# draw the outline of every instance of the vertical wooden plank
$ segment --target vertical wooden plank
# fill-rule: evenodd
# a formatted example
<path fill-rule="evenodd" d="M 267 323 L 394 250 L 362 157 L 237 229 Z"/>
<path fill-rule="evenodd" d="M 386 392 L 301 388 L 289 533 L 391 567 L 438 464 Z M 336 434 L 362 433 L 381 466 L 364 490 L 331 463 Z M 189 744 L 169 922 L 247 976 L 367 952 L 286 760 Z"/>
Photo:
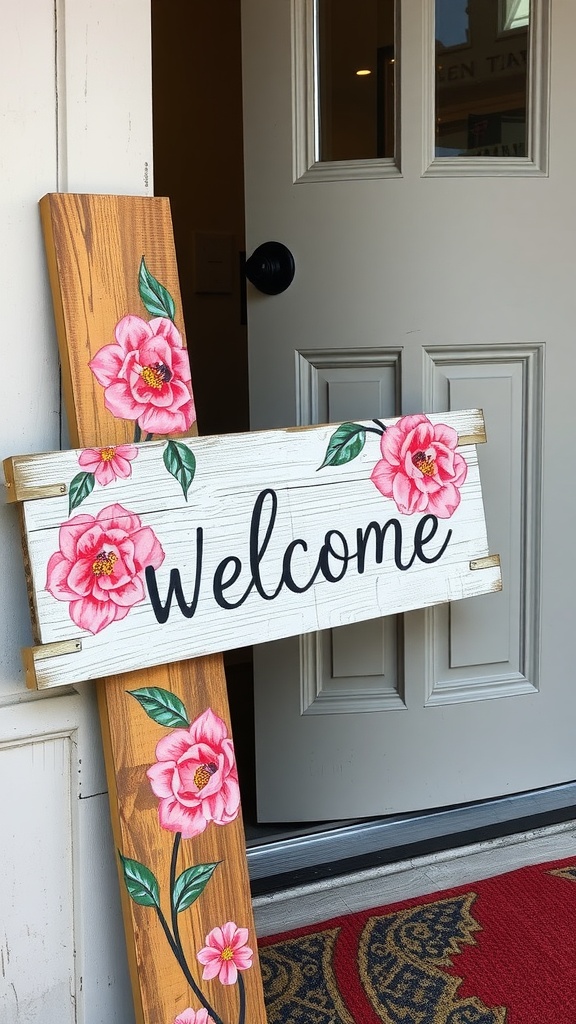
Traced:
<path fill-rule="evenodd" d="M 137 1020 L 143 1024 L 170 1024 L 187 1009 L 207 1008 L 216 1024 L 266 1024 L 249 889 L 241 814 L 235 807 L 235 777 L 233 767 L 225 780 L 231 730 L 222 658 L 215 656 L 110 678 L 97 684 L 115 842 L 125 861 L 118 858 L 126 934 Z M 137 280 L 143 256 L 150 274 L 169 292 L 175 303 L 174 321 L 184 340 L 179 287 L 168 200 L 154 198 L 55 194 L 46 196 L 40 203 L 62 365 L 64 395 L 73 445 L 83 448 L 120 445 L 133 441 L 135 421 L 117 417 L 104 407 L 104 388 L 87 364 L 103 347 L 114 343 L 115 326 L 128 314 L 148 321 L 155 315 L 145 309 Z M 235 953 L 229 929 L 215 980 L 202 980 L 203 968 L 197 957 L 208 934 L 230 922 L 248 931 L 236 933 L 236 942 L 253 950 L 251 968 L 248 954 Z M 181 798 L 167 796 L 179 770 L 183 776 L 187 766 L 173 761 L 192 756 L 206 759 L 187 779 L 188 794 Z M 144 708 L 144 697 L 131 694 L 144 690 L 171 695 L 172 714 Z M 199 897 L 189 904 L 194 890 L 191 868 L 217 864 Z M 156 762 L 158 741 L 165 739 L 161 748 L 154 792 L 147 773 Z M 213 782 L 220 779 L 214 798 L 201 803 L 201 792 Z M 223 968 L 231 959 L 241 967 L 234 983 Z M 133 899 L 128 894 L 125 877 L 140 873 L 140 883 L 132 882 Z M 180 892 L 181 914 L 172 909 L 170 892 Z M 215 950 L 222 935 L 216 933 L 208 944 Z M 183 713 L 192 724 L 186 741 Z M 158 896 L 149 876 L 151 871 L 158 883 Z M 161 825 L 160 810 L 172 817 Z M 134 867 L 130 861 L 144 865 L 145 871 Z"/>

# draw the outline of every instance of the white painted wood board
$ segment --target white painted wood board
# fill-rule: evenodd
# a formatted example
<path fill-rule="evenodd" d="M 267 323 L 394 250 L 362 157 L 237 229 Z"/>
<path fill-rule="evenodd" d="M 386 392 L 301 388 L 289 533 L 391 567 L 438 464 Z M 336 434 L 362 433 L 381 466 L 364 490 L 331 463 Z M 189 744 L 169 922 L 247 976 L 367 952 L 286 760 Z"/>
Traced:
<path fill-rule="evenodd" d="M 135 447 L 129 475 L 101 486 L 97 476 L 91 492 L 69 513 L 70 483 L 78 475 L 80 452 L 65 452 L 12 459 L 7 470 L 14 499 L 22 500 L 29 576 L 38 644 L 27 657 L 27 668 L 38 688 L 70 683 L 290 636 L 494 591 L 501 588 L 499 559 L 489 555 L 475 441 L 484 439 L 483 417 L 477 409 L 428 417 L 433 427 L 444 424 L 457 433 L 458 453 L 466 462 L 465 478 L 458 487 L 460 501 L 452 514 L 432 515 L 432 504 L 408 515 L 395 498 L 384 496 L 370 477 L 382 457 L 375 422 L 385 430 L 409 419 L 362 422 L 364 446 L 344 463 L 323 465 L 341 424 L 177 441 L 187 461 L 195 460 L 195 475 L 185 488 L 164 462 L 171 442 L 149 442 Z M 128 596 L 125 617 L 83 628 L 90 616 L 81 613 L 73 622 L 71 596 L 55 599 L 54 576 L 76 577 L 74 566 L 88 557 L 94 573 L 107 586 L 117 560 L 143 529 L 154 566 L 153 578 L 139 571 L 141 597 Z M 190 608 L 185 618 L 173 596 L 169 613 L 162 615 L 174 570 L 179 572 L 183 598 Z M 79 547 L 70 555 L 69 530 L 75 533 Z M 155 581 L 159 598 L 154 608 L 150 588 Z M 92 551 L 92 530 L 100 531 L 97 546 Z M 387 528 L 380 553 L 376 536 Z M 87 593 L 75 579 L 73 593 Z"/>

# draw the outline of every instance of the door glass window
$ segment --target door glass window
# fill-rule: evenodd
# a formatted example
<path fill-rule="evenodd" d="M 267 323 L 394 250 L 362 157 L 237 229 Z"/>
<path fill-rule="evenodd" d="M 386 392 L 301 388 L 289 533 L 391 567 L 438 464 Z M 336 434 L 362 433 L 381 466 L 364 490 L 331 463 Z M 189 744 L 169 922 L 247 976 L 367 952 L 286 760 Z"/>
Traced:
<path fill-rule="evenodd" d="M 528 151 L 528 105 L 529 37 L 531 0 L 435 0 L 436 69 L 435 74 L 436 107 L 435 128 L 435 157 L 453 157 L 526 158 Z"/>
<path fill-rule="evenodd" d="M 397 58 L 395 46 L 395 0 L 317 0 L 316 17 L 318 75 L 318 144 L 320 161 L 345 161 L 395 157 L 395 84 L 397 76 Z"/>

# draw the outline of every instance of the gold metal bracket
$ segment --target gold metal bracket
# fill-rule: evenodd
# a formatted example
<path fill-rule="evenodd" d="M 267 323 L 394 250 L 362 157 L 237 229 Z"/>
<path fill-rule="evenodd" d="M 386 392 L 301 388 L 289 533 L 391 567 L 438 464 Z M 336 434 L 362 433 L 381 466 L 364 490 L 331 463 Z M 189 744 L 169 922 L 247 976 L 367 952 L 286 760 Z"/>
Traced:
<path fill-rule="evenodd" d="M 30 462 L 30 457 L 20 456 L 5 459 L 3 463 L 6 491 L 6 501 L 10 503 L 45 498 L 58 497 L 67 493 L 67 485 L 63 483 L 49 484 L 41 486 L 31 485 L 28 481 L 27 467 Z"/>
<path fill-rule="evenodd" d="M 79 639 L 69 641 L 59 641 L 55 642 L 22 649 L 22 657 L 25 671 L 27 689 L 39 689 L 38 683 L 36 667 L 39 662 L 58 656 L 77 653 L 82 650 L 82 643 Z"/>

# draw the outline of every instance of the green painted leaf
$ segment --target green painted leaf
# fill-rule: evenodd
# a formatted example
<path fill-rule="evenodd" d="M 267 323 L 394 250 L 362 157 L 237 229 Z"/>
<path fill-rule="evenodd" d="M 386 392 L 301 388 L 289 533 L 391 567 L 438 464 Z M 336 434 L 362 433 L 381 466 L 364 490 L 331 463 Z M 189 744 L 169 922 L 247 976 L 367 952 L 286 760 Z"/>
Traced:
<path fill-rule="evenodd" d="M 185 728 L 191 726 L 184 704 L 175 694 L 162 688 L 156 687 L 146 687 L 131 691 L 126 691 L 138 701 L 149 717 L 159 724 L 171 728 Z"/>
<path fill-rule="evenodd" d="M 169 292 L 149 271 L 146 265 L 144 257 L 142 257 L 139 273 L 139 292 L 143 303 L 147 311 L 153 316 L 167 317 L 174 322 L 175 315 L 175 303 Z"/>
<path fill-rule="evenodd" d="M 192 905 L 204 890 L 219 862 L 194 866 L 184 871 L 177 879 L 174 886 L 173 899 L 173 905 L 176 913 L 180 913 Z"/>
<path fill-rule="evenodd" d="M 121 860 L 125 884 L 132 900 L 139 905 L 159 908 L 159 886 L 154 874 L 144 865 L 137 861 L 125 857 L 118 851 Z"/>
<path fill-rule="evenodd" d="M 85 472 L 81 472 L 73 478 L 70 484 L 69 491 L 69 514 L 83 502 L 87 498 L 94 488 L 95 482 L 95 477 L 93 473 Z"/>
<path fill-rule="evenodd" d="M 190 449 L 185 445 L 179 442 L 173 440 L 169 440 L 163 454 L 163 460 L 168 472 L 180 483 L 186 502 L 189 488 L 194 478 L 196 467 L 196 460 L 194 455 Z"/>
<path fill-rule="evenodd" d="M 350 422 L 345 422 L 333 433 L 330 439 L 323 463 L 319 469 L 329 465 L 344 465 L 359 455 L 364 446 L 366 438 L 366 430 L 362 425 Z"/>

